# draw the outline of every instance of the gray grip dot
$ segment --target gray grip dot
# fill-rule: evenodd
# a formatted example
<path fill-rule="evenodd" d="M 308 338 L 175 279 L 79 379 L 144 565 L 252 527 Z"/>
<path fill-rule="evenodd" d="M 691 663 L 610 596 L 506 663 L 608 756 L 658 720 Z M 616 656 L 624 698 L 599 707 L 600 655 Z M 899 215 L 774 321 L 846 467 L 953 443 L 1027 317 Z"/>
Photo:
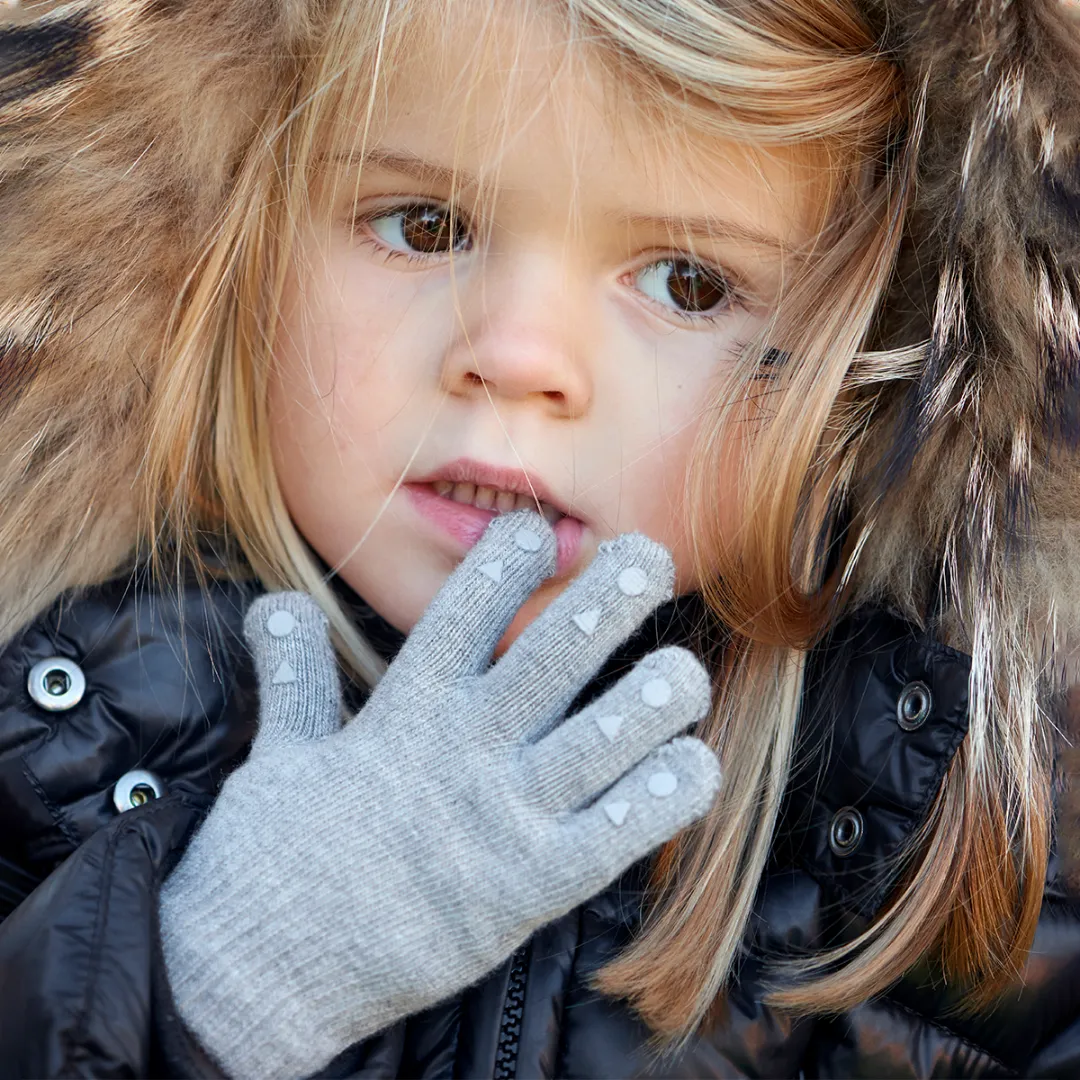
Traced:
<path fill-rule="evenodd" d="M 532 530 L 525 528 L 519 528 L 514 535 L 514 539 L 517 546 L 523 550 L 531 552 L 539 551 L 542 545 L 542 540 L 540 536 Z"/>
<path fill-rule="evenodd" d="M 609 742 L 614 742 L 623 722 L 623 717 L 620 715 L 604 715 L 596 717 L 596 724 Z"/>
<path fill-rule="evenodd" d="M 648 778 L 647 787 L 650 794 L 658 798 L 665 798 L 671 795 L 676 791 L 678 784 L 677 776 L 670 771 L 656 772 Z"/>
<path fill-rule="evenodd" d="M 280 638 L 285 637 L 292 633 L 296 625 L 295 617 L 288 610 L 280 609 L 273 612 L 266 621 L 266 629 L 273 637 Z"/>
<path fill-rule="evenodd" d="M 501 583 L 503 572 L 503 564 L 502 560 L 496 560 L 481 565 L 478 569 L 480 573 L 492 581 L 497 584 Z"/>
<path fill-rule="evenodd" d="M 620 800 L 603 804 L 603 808 L 608 818 L 617 826 L 621 826 L 624 822 L 630 808 L 630 803 L 624 800 Z"/>
<path fill-rule="evenodd" d="M 666 678 L 658 677 L 646 682 L 641 690 L 641 701 L 653 708 L 661 708 L 671 700 L 672 694 L 672 687 Z"/>
<path fill-rule="evenodd" d="M 617 584 L 620 591 L 626 596 L 638 596 L 644 592 L 648 584 L 647 574 L 639 567 L 627 567 L 618 575 Z"/>

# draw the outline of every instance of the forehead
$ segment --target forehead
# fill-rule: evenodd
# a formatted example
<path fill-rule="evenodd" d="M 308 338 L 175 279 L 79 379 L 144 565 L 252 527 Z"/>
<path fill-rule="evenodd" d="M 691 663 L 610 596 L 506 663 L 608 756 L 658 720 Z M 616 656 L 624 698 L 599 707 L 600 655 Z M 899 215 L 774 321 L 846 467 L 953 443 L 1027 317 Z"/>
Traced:
<path fill-rule="evenodd" d="M 684 111 L 645 106 L 640 90 L 605 50 L 579 28 L 574 33 L 555 3 L 478 4 L 467 1 L 441 7 L 450 14 L 448 21 L 412 37 L 388 67 L 367 144 L 411 155 L 461 172 L 490 192 L 546 192 L 550 202 L 571 201 L 578 210 L 618 208 L 696 217 L 714 213 L 717 203 L 737 203 L 740 213 L 765 219 L 796 246 L 820 227 L 823 203 L 822 172 L 809 149 L 778 146 L 758 149 L 692 125 Z"/>

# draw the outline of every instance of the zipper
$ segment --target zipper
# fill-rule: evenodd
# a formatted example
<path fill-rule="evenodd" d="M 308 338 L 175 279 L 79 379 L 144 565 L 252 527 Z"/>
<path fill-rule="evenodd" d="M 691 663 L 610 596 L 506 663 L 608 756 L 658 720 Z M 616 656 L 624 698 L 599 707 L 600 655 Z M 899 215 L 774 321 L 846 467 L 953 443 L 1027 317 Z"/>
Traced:
<path fill-rule="evenodd" d="M 500 1024 L 493 1080 L 515 1080 L 522 1022 L 527 968 L 528 945 L 527 941 L 516 950 L 512 957 L 505 1000 Z"/>

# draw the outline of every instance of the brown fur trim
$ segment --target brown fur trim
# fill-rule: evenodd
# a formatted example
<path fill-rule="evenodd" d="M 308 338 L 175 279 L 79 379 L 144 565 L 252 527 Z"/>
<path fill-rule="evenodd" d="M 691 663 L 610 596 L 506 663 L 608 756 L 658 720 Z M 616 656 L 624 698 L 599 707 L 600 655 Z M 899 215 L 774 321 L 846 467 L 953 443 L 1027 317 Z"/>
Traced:
<path fill-rule="evenodd" d="M 859 509 L 872 530 L 858 579 L 863 595 L 889 597 L 913 613 L 931 613 L 944 593 L 945 606 L 960 605 L 962 626 L 986 603 L 1010 608 L 1017 625 L 1057 614 L 1058 631 L 1080 625 L 1080 583 L 1071 553 L 1080 548 L 1080 487 L 1073 483 L 1080 426 L 1080 89 L 1073 74 L 1080 69 L 1080 23 L 1059 0 L 876 0 L 866 3 L 905 70 L 914 100 L 926 89 L 925 130 L 919 157 L 917 193 L 902 261 L 882 320 L 882 345 L 931 340 L 920 381 L 883 397 L 870 447 L 863 455 L 858 490 Z M 965 596 L 962 577 L 978 578 L 977 595 Z"/>
<path fill-rule="evenodd" d="M 303 0 L 90 0 L 78 4 L 30 3 L 20 10 L 0 8 L 0 507 L 0 643 L 63 590 L 105 578 L 129 555 L 137 541 L 137 478 L 146 408 L 172 306 L 223 208 L 237 166 L 269 108 L 287 88 L 294 52 L 317 5 Z"/>

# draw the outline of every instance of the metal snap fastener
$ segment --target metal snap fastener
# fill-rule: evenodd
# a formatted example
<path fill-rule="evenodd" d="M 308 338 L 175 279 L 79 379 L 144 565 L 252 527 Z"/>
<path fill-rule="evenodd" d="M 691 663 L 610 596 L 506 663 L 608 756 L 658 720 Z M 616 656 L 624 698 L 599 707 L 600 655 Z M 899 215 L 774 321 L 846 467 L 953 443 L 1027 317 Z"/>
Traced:
<path fill-rule="evenodd" d="M 830 847 L 837 856 L 846 857 L 854 853 L 861 843 L 864 832 L 864 820 L 862 815 L 855 807 L 843 807 L 835 813 L 830 823 L 829 840 Z"/>
<path fill-rule="evenodd" d="M 920 681 L 912 681 L 904 687 L 898 699 L 896 712 L 898 724 L 902 730 L 910 732 L 921 727 L 929 716 L 932 708 L 932 694 L 928 686 Z"/>
<path fill-rule="evenodd" d="M 28 676 L 28 692 L 35 703 L 48 711 L 64 711 L 72 708 L 80 702 L 85 693 L 86 679 L 79 665 L 64 657 L 51 657 L 33 665 Z"/>
<path fill-rule="evenodd" d="M 145 770 L 133 770 L 126 773 L 117 781 L 113 791 L 113 803 L 119 813 L 140 807 L 148 802 L 161 797 L 165 792 L 165 787 L 161 780 L 153 773 Z"/>

